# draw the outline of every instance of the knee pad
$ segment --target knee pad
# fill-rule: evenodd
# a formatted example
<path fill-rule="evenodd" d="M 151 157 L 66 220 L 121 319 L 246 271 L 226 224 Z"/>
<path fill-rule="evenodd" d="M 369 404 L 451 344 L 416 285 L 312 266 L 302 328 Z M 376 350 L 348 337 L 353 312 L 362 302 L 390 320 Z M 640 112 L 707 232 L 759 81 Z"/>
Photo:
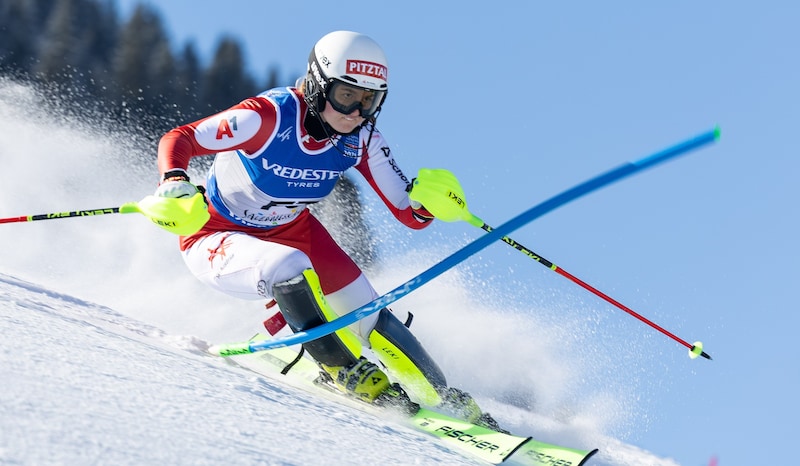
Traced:
<path fill-rule="evenodd" d="M 318 277 L 312 269 L 308 269 L 299 275 L 291 279 L 277 283 L 272 287 L 273 295 L 291 329 L 296 332 L 306 330 L 321 325 L 338 317 L 334 311 L 329 307 L 322 292 Z M 327 366 L 349 366 L 356 363 L 361 355 L 362 346 L 357 336 L 347 328 L 345 328 L 302 345 L 315 360 Z"/>
<path fill-rule="evenodd" d="M 401 382 L 404 386 L 416 394 L 424 404 L 431 406 L 437 405 L 442 401 L 438 391 L 444 390 L 447 384 L 445 376 L 439 367 L 406 326 L 397 319 L 388 309 L 384 308 L 379 312 L 379 316 L 374 329 L 370 334 L 369 339 L 373 351 L 378 358 Z"/>

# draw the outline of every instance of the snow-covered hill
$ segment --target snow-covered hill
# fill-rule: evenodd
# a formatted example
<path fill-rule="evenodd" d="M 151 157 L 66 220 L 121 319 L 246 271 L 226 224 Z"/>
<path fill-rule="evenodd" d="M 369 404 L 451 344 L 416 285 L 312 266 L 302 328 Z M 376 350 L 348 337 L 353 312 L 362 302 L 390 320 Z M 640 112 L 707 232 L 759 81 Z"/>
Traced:
<path fill-rule="evenodd" d="M 400 425 L 309 394 L 279 382 L 255 374 L 200 351 L 205 343 L 193 337 L 172 335 L 99 305 L 49 290 L 0 273 L 0 377 L 5 383 L 0 395 L 0 464 L 55 465 L 111 464 L 120 465 L 171 464 L 309 465 L 314 464 L 473 464 L 469 460 L 439 444 L 436 440 Z M 589 464 L 628 465 L 670 465 L 674 463 L 580 428 L 570 432 L 557 422 L 539 424 L 539 435 L 571 442 L 598 442 L 602 452 Z M 489 403 L 502 418 L 525 416 L 524 410 Z"/>
<path fill-rule="evenodd" d="M 445 452 L 429 439 L 387 423 L 366 422 L 367 415 L 314 397 L 231 366 L 221 359 L 200 354 L 193 339 L 170 336 L 154 328 L 124 317 L 112 310 L 52 292 L 4 275 L 0 277 L 3 346 L 0 367 L 3 380 L 0 453 L 0 463 L 37 465 L 48 464 L 78 465 L 83 464 L 347 464 L 362 461 L 366 464 L 386 464 L 388 459 L 397 459 L 399 463 L 422 464 L 440 461 L 444 464 L 461 464 L 463 459 Z"/>

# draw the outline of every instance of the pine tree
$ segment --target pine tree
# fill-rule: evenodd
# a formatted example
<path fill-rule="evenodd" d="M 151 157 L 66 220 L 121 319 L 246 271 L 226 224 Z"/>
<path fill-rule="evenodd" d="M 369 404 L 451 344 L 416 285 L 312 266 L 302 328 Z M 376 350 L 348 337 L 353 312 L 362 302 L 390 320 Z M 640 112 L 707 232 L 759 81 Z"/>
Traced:
<path fill-rule="evenodd" d="M 54 8 L 55 0 L 3 0 L 0 4 L 0 72 L 25 74 L 31 71 L 35 62 L 38 50 L 37 43 L 49 12 Z"/>
<path fill-rule="evenodd" d="M 85 72 L 88 77 L 85 81 L 94 95 L 101 96 L 106 96 L 111 85 L 111 62 L 116 47 L 119 30 L 118 14 L 115 0 L 103 0 L 102 3 L 88 1 L 89 7 L 81 19 L 79 24 L 81 41 L 85 50 L 79 68 Z"/>
<path fill-rule="evenodd" d="M 176 81 L 176 88 L 175 101 L 179 108 L 185 120 L 194 120 L 199 119 L 202 115 L 199 109 L 200 105 L 200 89 L 202 85 L 202 70 L 199 58 L 193 43 L 187 43 L 183 48 L 177 60 L 178 71 Z"/>
<path fill-rule="evenodd" d="M 169 54 L 169 43 L 160 18 L 152 9 L 141 4 L 136 7 L 131 18 L 122 28 L 111 65 L 114 88 L 120 106 L 126 117 L 137 117 L 144 120 L 155 111 L 163 101 L 165 87 L 164 76 L 169 72 L 175 73 L 174 62 L 166 56 Z"/>
<path fill-rule="evenodd" d="M 167 42 L 163 41 L 157 44 L 155 49 L 151 53 L 148 65 L 148 74 L 147 78 L 150 90 L 150 101 L 146 109 L 152 112 L 165 111 L 175 105 L 178 83 L 176 76 L 177 72 L 176 62 Z"/>
<path fill-rule="evenodd" d="M 269 89 L 277 87 L 281 85 L 279 78 L 279 71 L 277 67 L 271 66 L 267 72 L 267 77 L 266 84 L 262 89 Z"/>
<path fill-rule="evenodd" d="M 40 44 L 41 51 L 38 55 L 38 62 L 34 67 L 34 71 L 42 80 L 59 84 L 69 84 L 71 80 L 71 70 L 79 61 L 78 55 L 82 52 L 78 46 L 77 34 L 78 0 L 58 0 L 47 20 Z"/>
<path fill-rule="evenodd" d="M 219 42 L 212 62 L 205 74 L 201 94 L 201 100 L 207 107 L 207 111 L 216 112 L 224 109 L 256 93 L 255 85 L 251 77 L 246 73 L 241 47 L 237 41 L 229 37 L 224 37 Z"/>

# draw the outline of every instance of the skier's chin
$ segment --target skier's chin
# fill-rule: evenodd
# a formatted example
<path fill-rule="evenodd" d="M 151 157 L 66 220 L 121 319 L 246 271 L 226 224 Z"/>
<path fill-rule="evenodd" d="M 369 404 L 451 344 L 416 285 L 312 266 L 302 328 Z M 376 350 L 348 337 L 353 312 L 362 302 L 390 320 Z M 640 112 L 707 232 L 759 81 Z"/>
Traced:
<path fill-rule="evenodd" d="M 329 122 L 329 125 L 337 132 L 341 134 L 348 134 L 355 130 L 363 121 L 363 118 L 341 117 L 332 122 Z"/>
<path fill-rule="evenodd" d="M 333 130 L 340 134 L 348 134 L 352 132 L 363 123 L 364 119 L 357 111 L 353 111 L 349 115 L 338 112 L 329 105 L 322 111 L 322 117 Z"/>

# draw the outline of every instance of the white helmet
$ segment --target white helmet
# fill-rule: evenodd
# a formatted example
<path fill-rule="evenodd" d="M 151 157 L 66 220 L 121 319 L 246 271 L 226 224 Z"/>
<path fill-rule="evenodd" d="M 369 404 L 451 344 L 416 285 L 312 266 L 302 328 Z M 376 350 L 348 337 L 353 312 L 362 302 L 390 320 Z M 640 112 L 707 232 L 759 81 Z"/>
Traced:
<path fill-rule="evenodd" d="M 379 111 L 388 90 L 388 69 L 386 57 L 380 46 L 372 38 L 359 33 L 347 31 L 335 31 L 324 36 L 314 46 L 309 57 L 305 88 L 306 100 L 314 112 L 321 113 L 327 101 L 336 110 L 347 115 L 358 108 L 362 117 L 367 118 L 373 117 Z"/>

